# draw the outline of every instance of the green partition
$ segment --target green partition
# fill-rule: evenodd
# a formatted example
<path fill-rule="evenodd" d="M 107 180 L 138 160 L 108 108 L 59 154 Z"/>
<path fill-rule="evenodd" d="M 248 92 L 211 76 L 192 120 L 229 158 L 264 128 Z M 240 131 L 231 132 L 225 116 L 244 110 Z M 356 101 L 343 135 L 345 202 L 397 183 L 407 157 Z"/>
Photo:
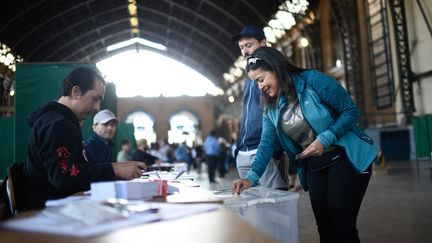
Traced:
<path fill-rule="evenodd" d="M 426 131 L 428 135 L 429 139 L 429 155 L 427 156 L 432 157 L 432 114 L 428 115 L 426 115 L 426 118 L 425 116 L 427 127 L 427 131 Z"/>
<path fill-rule="evenodd" d="M 416 154 L 417 158 L 425 157 L 429 157 L 431 156 L 432 146 L 432 115 L 429 115 L 425 116 L 413 117 L 413 128 L 416 150 Z"/>
<path fill-rule="evenodd" d="M 14 134 L 14 118 L 0 118 L 0 132 L 1 136 L 0 155 L 0 179 L 4 179 L 6 175 L 6 169 L 13 163 L 14 159 L 13 160 Z"/>
<path fill-rule="evenodd" d="M 112 83 L 107 83 L 105 96 L 100 108 L 101 110 L 105 109 L 109 109 L 110 110 L 115 114 L 117 113 L 117 99 L 115 85 Z M 86 139 L 90 137 L 93 133 L 93 131 L 92 127 L 94 115 L 92 115 L 85 120 L 83 125 L 81 129 L 82 130 L 83 138 Z M 115 161 L 116 157 L 116 152 L 114 152 L 113 155 L 113 161 Z M 116 144 L 116 138 L 114 138 L 115 142 Z"/>
<path fill-rule="evenodd" d="M 114 84 L 112 83 L 107 83 L 105 96 L 103 101 L 101 109 L 107 109 L 111 110 L 114 114 L 117 114 L 117 103 L 116 88 Z"/>
<path fill-rule="evenodd" d="M 116 89 L 114 84 L 112 83 L 107 83 L 105 96 L 103 101 L 101 105 L 101 110 L 103 109 L 107 109 L 111 110 L 114 114 L 117 114 L 117 102 Z M 93 133 L 92 124 L 94 115 L 92 115 L 85 120 L 83 125 L 81 129 L 84 139 L 89 138 L 92 134 Z"/>
<path fill-rule="evenodd" d="M 68 74 L 74 69 L 78 67 L 85 66 L 95 68 L 94 64 L 75 64 L 71 63 L 49 64 L 44 63 L 40 64 L 18 64 L 16 70 L 16 86 L 15 109 L 15 129 L 14 161 L 23 162 L 25 158 L 28 136 L 31 128 L 25 123 L 25 118 L 32 112 L 49 101 L 57 99 L 60 95 L 61 83 L 64 78 Z M 116 104 L 115 87 L 109 89 L 107 85 L 107 90 L 106 97 L 110 97 L 108 103 L 104 102 L 101 106 L 110 109 L 116 109 L 117 103 Z M 83 129 L 83 134 L 85 137 L 91 135 L 91 120 L 88 119 L 84 124 Z"/>

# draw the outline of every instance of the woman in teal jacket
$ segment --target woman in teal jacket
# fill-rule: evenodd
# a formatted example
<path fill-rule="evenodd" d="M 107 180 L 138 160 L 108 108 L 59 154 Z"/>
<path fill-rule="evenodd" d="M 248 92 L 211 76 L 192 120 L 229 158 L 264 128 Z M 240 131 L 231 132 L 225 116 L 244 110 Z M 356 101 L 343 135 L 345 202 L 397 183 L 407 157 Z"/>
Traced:
<path fill-rule="evenodd" d="M 262 104 L 264 109 L 263 126 L 260 144 L 252 167 L 245 179 L 236 180 L 233 184 L 233 193 L 240 193 L 246 189 L 257 185 L 258 180 L 264 171 L 275 147 L 280 142 L 292 163 L 297 166 L 300 180 L 305 191 L 309 191 L 311 203 L 317 224 L 321 242 L 360 242 L 356 226 L 357 215 L 370 178 L 371 165 L 378 151 L 372 140 L 361 130 L 357 127 L 356 122 L 359 116 L 359 112 L 352 99 L 343 87 L 334 79 L 316 70 L 305 70 L 292 66 L 283 54 L 273 48 L 267 47 L 260 47 L 247 60 L 247 69 L 249 77 L 257 82 L 262 93 Z"/>

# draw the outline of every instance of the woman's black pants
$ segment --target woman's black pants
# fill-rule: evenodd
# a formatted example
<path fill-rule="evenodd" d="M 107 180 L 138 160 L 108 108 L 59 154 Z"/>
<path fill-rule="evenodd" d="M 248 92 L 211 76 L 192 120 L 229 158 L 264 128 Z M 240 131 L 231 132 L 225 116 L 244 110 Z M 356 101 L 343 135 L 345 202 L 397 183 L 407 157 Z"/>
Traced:
<path fill-rule="evenodd" d="M 320 243 L 353 243 L 360 242 L 356 225 L 357 218 L 361 203 L 368 185 L 371 173 L 371 167 L 368 168 L 364 174 L 357 174 L 350 163 L 343 155 L 342 159 L 330 167 L 312 173 L 308 163 L 305 163 L 306 173 L 306 179 L 313 211 L 316 221 L 320 237 Z"/>

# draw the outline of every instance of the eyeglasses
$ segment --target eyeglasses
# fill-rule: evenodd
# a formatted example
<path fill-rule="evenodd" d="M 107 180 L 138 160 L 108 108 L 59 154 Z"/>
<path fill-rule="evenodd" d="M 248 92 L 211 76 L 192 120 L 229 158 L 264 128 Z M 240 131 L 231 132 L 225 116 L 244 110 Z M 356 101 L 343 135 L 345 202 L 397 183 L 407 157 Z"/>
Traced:
<path fill-rule="evenodd" d="M 259 58 L 254 56 L 252 56 L 247 59 L 247 65 L 249 65 L 247 66 L 254 65 L 258 62 L 256 61 L 261 61 L 263 60 Z"/>

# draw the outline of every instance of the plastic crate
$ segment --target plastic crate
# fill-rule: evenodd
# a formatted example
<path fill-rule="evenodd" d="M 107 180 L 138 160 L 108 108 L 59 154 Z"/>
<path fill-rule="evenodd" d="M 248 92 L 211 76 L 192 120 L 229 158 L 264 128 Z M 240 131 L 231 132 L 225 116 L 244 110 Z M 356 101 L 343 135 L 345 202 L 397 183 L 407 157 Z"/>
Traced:
<path fill-rule="evenodd" d="M 239 195 L 231 195 L 231 191 L 214 192 L 216 195 L 224 198 L 224 206 L 233 212 L 237 214 L 246 221 L 255 227 L 266 233 L 279 242 L 298 243 L 298 231 L 297 208 L 297 202 L 299 197 L 298 193 L 276 190 L 258 186 L 246 190 Z"/>

